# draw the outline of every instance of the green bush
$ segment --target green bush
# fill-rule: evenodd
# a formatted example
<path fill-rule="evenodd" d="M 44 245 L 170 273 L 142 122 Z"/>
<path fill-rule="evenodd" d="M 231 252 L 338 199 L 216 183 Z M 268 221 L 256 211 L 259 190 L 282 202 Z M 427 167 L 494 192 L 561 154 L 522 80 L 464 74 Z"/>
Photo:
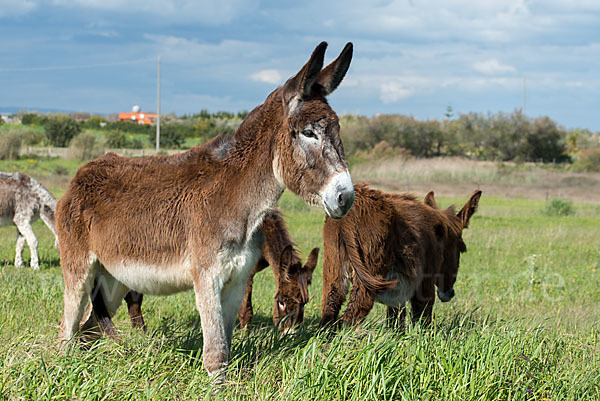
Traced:
<path fill-rule="evenodd" d="M 89 160 L 102 155 L 105 150 L 104 144 L 97 139 L 95 135 L 89 132 L 84 132 L 73 138 L 69 147 L 72 157 L 82 161 Z"/>
<path fill-rule="evenodd" d="M 102 129 L 112 131 L 120 131 L 128 133 L 147 134 L 155 131 L 155 127 L 151 125 L 141 124 L 136 123 L 132 121 L 122 121 L 118 122 L 106 123 Z"/>
<path fill-rule="evenodd" d="M 577 155 L 577 158 L 573 166 L 574 170 L 578 171 L 595 172 L 600 172 L 600 148 L 596 148 L 594 149 L 588 149 L 580 151 Z"/>
<path fill-rule="evenodd" d="M 24 145 L 28 146 L 43 145 L 47 138 L 43 131 L 39 130 L 32 129 L 28 129 L 22 132 L 22 141 Z"/>
<path fill-rule="evenodd" d="M 22 142 L 21 136 L 19 131 L 12 129 L 0 133 L 0 160 L 18 160 Z"/>
<path fill-rule="evenodd" d="M 43 126 L 47 123 L 48 119 L 45 115 L 41 115 L 36 113 L 25 113 L 21 118 L 21 123 L 24 125 L 30 125 Z"/>
<path fill-rule="evenodd" d="M 101 123 L 106 123 L 106 119 L 100 116 L 91 116 L 89 119 L 85 120 L 82 124 L 84 128 L 93 129 L 97 129 L 101 128 Z"/>
<path fill-rule="evenodd" d="M 160 135 L 160 148 L 181 148 L 185 141 L 185 137 L 183 132 L 178 125 L 172 124 L 161 126 Z M 156 133 L 152 131 L 149 135 L 149 138 L 153 145 L 156 145 Z"/>
<path fill-rule="evenodd" d="M 71 118 L 64 117 L 62 118 L 50 119 L 46 124 L 45 128 L 46 136 L 52 145 L 58 147 L 67 147 L 72 139 L 81 132 L 81 125 Z"/>
<path fill-rule="evenodd" d="M 117 131 L 111 131 L 106 134 L 106 145 L 110 148 L 127 148 L 129 143 L 127 137 L 123 132 Z"/>
<path fill-rule="evenodd" d="M 543 214 L 550 216 L 567 216 L 575 214 L 575 209 L 572 202 L 570 200 L 556 199 L 552 199 L 543 210 Z"/>

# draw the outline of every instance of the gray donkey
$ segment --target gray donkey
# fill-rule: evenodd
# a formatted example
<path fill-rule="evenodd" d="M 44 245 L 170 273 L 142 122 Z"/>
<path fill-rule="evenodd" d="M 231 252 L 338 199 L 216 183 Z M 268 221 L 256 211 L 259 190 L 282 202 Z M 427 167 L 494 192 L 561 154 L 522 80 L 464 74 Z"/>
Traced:
<path fill-rule="evenodd" d="M 58 250 L 58 242 L 56 235 L 54 216 L 56 205 L 56 200 L 50 192 L 34 179 L 23 173 L 0 173 L 0 226 L 14 224 L 17 228 L 15 267 L 23 267 L 23 262 L 21 254 L 26 240 L 30 249 L 31 255 L 31 267 L 35 270 L 39 270 L 39 265 L 37 253 L 37 240 L 31 227 L 31 223 L 39 217 L 55 235 L 55 246 Z"/>

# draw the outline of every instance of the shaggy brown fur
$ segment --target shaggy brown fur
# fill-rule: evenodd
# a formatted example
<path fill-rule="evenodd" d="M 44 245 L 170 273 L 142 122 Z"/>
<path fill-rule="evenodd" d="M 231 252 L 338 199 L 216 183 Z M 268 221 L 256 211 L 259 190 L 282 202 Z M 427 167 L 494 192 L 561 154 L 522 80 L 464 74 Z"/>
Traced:
<path fill-rule="evenodd" d="M 251 272 L 246 287 L 246 291 L 238 315 L 240 323 L 240 328 L 244 329 L 253 318 L 252 295 L 253 281 L 254 275 L 271 265 L 277 289 L 274 299 L 273 314 L 273 323 L 282 330 L 289 330 L 296 324 L 300 324 L 303 320 L 304 305 L 309 301 L 308 287 L 311 283 L 312 275 L 317 264 L 319 248 L 313 248 L 304 266 L 289 235 L 285 222 L 278 210 L 274 210 L 266 215 L 261 227 L 265 240 L 258 263 Z M 130 290 L 125 297 L 131 321 L 132 327 L 146 329 L 141 309 L 144 295 Z M 116 330 L 105 314 L 106 308 L 102 306 L 98 307 L 94 304 L 94 312 L 103 332 L 113 334 Z"/>
<path fill-rule="evenodd" d="M 323 294 L 321 327 L 336 322 L 350 284 L 352 288 L 349 302 L 341 320 L 351 324 L 359 323 L 366 317 L 376 300 L 390 306 L 389 317 L 396 317 L 399 307 L 410 299 L 414 319 L 422 319 L 429 323 L 435 298 L 435 286 L 439 287 L 438 294 L 443 301 L 449 301 L 454 293 L 453 287 L 458 269 L 460 252 L 466 251 L 461 235 L 475 211 L 482 191 L 476 191 L 456 216 L 453 207 L 443 211 L 418 201 L 413 195 L 385 193 L 371 188 L 364 184 L 356 184 L 355 189 L 355 204 L 346 217 L 337 221 L 327 218 L 323 229 L 324 251 Z M 432 206 L 435 202 L 431 193 L 428 202 Z"/>
<path fill-rule="evenodd" d="M 97 281 L 108 315 L 113 315 L 130 288 L 140 293 L 167 294 L 194 288 L 203 331 L 203 360 L 207 371 L 222 381 L 227 364 L 235 319 L 250 271 L 257 263 L 264 239 L 259 228 L 266 213 L 273 207 L 286 186 L 309 203 L 322 205 L 331 217 L 342 218 L 353 204 L 354 195 L 340 138 L 338 118 L 324 97 L 338 86 L 345 74 L 352 56 L 352 47 L 349 43 L 328 68 L 322 69 L 326 45 L 323 41 L 315 50 L 305 66 L 250 113 L 231 137 L 213 141 L 209 145 L 195 147 L 180 155 L 131 160 L 110 154 L 90 162 L 79 169 L 57 206 L 56 219 L 65 288 L 63 318 L 58 336 L 64 345 L 78 330 L 88 296 Z"/>

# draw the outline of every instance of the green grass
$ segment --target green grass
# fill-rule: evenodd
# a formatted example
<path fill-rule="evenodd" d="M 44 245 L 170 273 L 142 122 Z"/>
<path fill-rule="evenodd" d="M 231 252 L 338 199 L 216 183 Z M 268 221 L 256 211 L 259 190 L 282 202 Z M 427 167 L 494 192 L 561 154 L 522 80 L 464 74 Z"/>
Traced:
<path fill-rule="evenodd" d="M 39 240 L 40 272 L 13 267 L 15 228 L 0 227 L 0 399 L 155 400 L 169 399 L 392 400 L 556 400 L 600 399 L 600 209 L 597 204 L 574 202 L 576 215 L 563 217 L 542 215 L 545 200 L 484 196 L 464 238 L 469 251 L 462 256 L 455 300 L 446 304 L 436 303 L 432 330 L 411 326 L 402 333 L 382 326 L 385 308 L 377 304 L 364 326 L 345 329 L 333 336 L 316 331 L 320 315 L 322 256 L 315 274 L 303 327 L 296 334 L 281 337 L 272 329 L 271 312 L 275 284 L 268 269 L 255 277 L 255 318 L 249 333 L 235 332 L 227 385 L 216 396 L 202 365 L 202 333 L 192 291 L 168 297 L 146 297 L 143 305 L 149 333 L 144 334 L 131 329 L 123 307 L 114 319 L 121 332 L 121 343 L 102 338 L 91 350 L 74 349 L 69 355 L 60 355 L 57 346 L 57 327 L 62 311 L 62 275 L 50 232 L 39 221 L 33 226 Z M 322 211 L 305 205 L 286 191 L 280 202 L 292 235 L 304 257 L 315 246 L 321 246 Z M 462 205 L 468 197 L 445 198 L 437 194 L 439 206 Z M 65 188 L 54 188 L 59 195 Z M 28 261 L 27 247 L 23 258 Z"/>

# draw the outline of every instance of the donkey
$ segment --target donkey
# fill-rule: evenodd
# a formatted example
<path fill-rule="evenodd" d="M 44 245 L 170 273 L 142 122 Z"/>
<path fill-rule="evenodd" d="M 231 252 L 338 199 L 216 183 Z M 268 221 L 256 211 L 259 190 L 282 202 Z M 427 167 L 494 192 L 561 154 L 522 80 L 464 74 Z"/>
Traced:
<path fill-rule="evenodd" d="M 238 315 L 241 329 L 245 329 L 253 318 L 252 295 L 254 275 L 271 265 L 277 289 L 274 297 L 273 316 L 273 321 L 276 327 L 286 332 L 290 331 L 294 325 L 302 323 L 304 314 L 304 307 L 309 301 L 308 287 L 311 283 L 312 275 L 317 264 L 319 250 L 318 246 L 312 250 L 304 267 L 279 210 L 275 209 L 266 214 L 261 227 L 265 240 L 258 263 L 251 271 L 246 286 L 246 291 Z M 132 290 L 127 293 L 125 298 L 132 326 L 146 330 L 141 307 L 143 300 L 143 295 Z M 106 312 L 106 307 L 97 303 L 103 301 L 97 295 L 98 291 L 93 291 L 92 296 L 95 316 L 100 326 L 101 331 L 114 336 L 117 331 Z"/>
<path fill-rule="evenodd" d="M 410 299 L 413 321 L 421 319 L 426 324 L 430 324 L 435 297 L 435 286 L 441 302 L 449 302 L 455 295 L 454 286 L 459 266 L 460 253 L 466 252 L 466 247 L 462 238 L 462 229 L 467 228 L 471 217 L 477 210 L 481 192 L 476 190 L 461 210 L 455 215 L 454 206 L 442 211 L 435 204 L 433 193 L 428 194 L 424 204 L 410 194 L 392 194 L 381 192 L 361 183 L 355 186 L 355 204 L 346 217 L 338 222 L 327 217 L 323 229 L 324 247 L 323 290 L 321 326 L 327 326 L 336 322 L 351 281 L 352 288 L 349 302 L 340 323 L 356 324 L 364 320 L 376 301 L 388 305 L 388 320 L 396 319 L 398 308 Z"/>
<path fill-rule="evenodd" d="M 273 321 L 276 327 L 286 332 L 290 331 L 294 325 L 302 323 L 304 315 L 304 307 L 309 301 L 308 287 L 311 283 L 312 276 L 318 260 L 319 248 L 314 248 L 310 253 L 304 266 L 295 248 L 295 244 L 291 239 L 285 223 L 279 211 L 273 210 L 265 218 L 261 227 L 265 240 L 258 263 L 251 272 L 246 286 L 246 290 L 238 314 L 238 318 L 240 322 L 240 328 L 244 329 L 250 322 L 253 316 L 252 299 L 253 279 L 256 274 L 271 265 L 277 288 L 274 298 L 273 313 Z"/>
<path fill-rule="evenodd" d="M 113 316 L 129 289 L 142 293 L 166 295 L 194 288 L 203 334 L 203 363 L 210 376 L 220 382 L 225 379 L 234 325 L 250 272 L 258 261 L 264 239 L 260 226 L 267 212 L 274 207 L 286 186 L 309 204 L 322 206 L 332 219 L 343 218 L 354 203 L 354 192 L 339 132 L 339 120 L 324 98 L 338 87 L 346 73 L 352 57 L 352 44 L 348 43 L 337 59 L 323 69 L 326 42 L 321 42 L 299 72 L 270 94 L 262 105 L 251 111 L 236 131 L 227 138 L 220 137 L 203 146 L 198 146 L 178 155 L 153 157 L 141 161 L 109 155 L 93 160 L 80 168 L 57 205 L 56 220 L 64 282 L 64 312 L 59 331 L 59 340 L 64 344 L 77 333 L 90 291 L 97 282 L 109 315 Z"/>
<path fill-rule="evenodd" d="M 31 223 L 40 218 L 52 232 L 56 239 L 56 232 L 54 218 L 54 214 L 56 206 L 56 200 L 50 192 L 34 179 L 25 173 L 0 173 L 0 226 L 14 224 L 17 228 L 15 267 L 23 267 L 22 252 L 26 241 L 29 247 L 31 255 L 31 268 L 39 271 L 39 261 L 37 253 L 37 240 L 31 227 Z M 59 244 L 55 238 L 55 248 Z"/>

